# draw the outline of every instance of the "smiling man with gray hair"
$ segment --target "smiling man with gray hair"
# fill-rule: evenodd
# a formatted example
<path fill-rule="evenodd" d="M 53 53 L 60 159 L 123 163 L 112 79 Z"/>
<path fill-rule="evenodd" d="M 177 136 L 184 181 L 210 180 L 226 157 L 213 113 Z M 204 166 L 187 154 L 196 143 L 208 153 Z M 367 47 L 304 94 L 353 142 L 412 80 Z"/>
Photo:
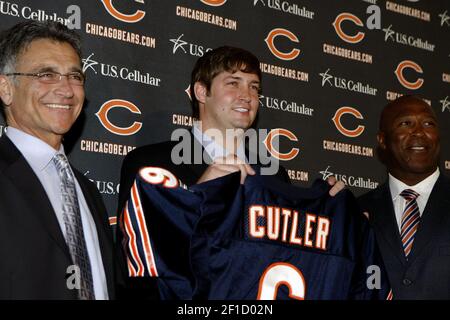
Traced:
<path fill-rule="evenodd" d="M 0 95 L 7 124 L 7 133 L 0 140 L 0 237 L 0 299 L 114 299 L 113 241 L 106 211 L 100 195 L 94 185 L 69 164 L 62 143 L 63 137 L 72 127 L 82 110 L 85 96 L 84 89 L 85 76 L 81 70 L 81 52 L 79 35 L 57 22 L 46 22 L 26 21 L 0 33 Z"/>

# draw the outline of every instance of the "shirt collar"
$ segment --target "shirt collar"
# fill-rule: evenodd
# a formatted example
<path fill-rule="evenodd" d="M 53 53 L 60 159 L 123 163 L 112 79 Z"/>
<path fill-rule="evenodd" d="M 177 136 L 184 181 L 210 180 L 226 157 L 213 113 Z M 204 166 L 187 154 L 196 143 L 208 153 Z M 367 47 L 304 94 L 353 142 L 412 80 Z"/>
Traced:
<path fill-rule="evenodd" d="M 216 158 L 225 157 L 231 153 L 219 144 L 215 142 L 216 141 L 201 130 L 200 121 L 196 121 L 193 123 L 193 127 L 192 131 L 195 139 L 201 143 L 210 158 L 214 161 Z M 244 160 L 246 159 L 244 146 L 241 142 L 238 147 L 237 153 L 237 157 Z"/>
<path fill-rule="evenodd" d="M 409 186 L 393 176 L 389 172 L 389 186 L 391 194 L 393 201 L 396 201 L 402 191 L 406 189 L 411 189 L 423 196 L 430 194 L 432 189 L 440 174 L 439 168 L 436 168 L 435 172 L 417 184 L 412 186 Z"/>
<path fill-rule="evenodd" d="M 52 147 L 40 139 L 27 133 L 26 133 L 19 129 L 9 126 L 6 131 L 6 135 L 13 143 L 22 154 L 27 161 L 35 170 L 42 171 L 46 168 L 51 161 L 55 154 L 60 153 L 65 154 L 63 145 L 61 144 L 59 150 L 56 150 Z"/>

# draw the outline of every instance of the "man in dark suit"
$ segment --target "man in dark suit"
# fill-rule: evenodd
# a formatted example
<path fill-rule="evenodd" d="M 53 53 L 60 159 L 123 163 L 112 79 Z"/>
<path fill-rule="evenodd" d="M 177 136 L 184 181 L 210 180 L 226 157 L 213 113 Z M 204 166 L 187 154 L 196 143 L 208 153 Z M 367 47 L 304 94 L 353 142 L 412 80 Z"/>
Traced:
<path fill-rule="evenodd" d="M 377 242 L 381 251 L 393 292 L 393 299 L 450 299 L 450 180 L 440 173 L 438 166 L 440 147 L 439 130 L 435 114 L 430 106 L 420 98 L 415 96 L 403 96 L 387 105 L 382 111 L 377 139 L 380 158 L 387 168 L 389 176 L 387 182 L 376 189 L 362 196 L 358 199 L 361 206 L 368 215 L 369 219 L 375 230 Z"/>
<path fill-rule="evenodd" d="M 251 53 L 239 48 L 224 46 L 208 52 L 196 62 L 191 77 L 191 94 L 194 117 L 200 120 L 194 124 L 192 131 L 179 135 L 180 141 L 170 141 L 141 147 L 134 150 L 127 155 L 122 165 L 118 210 L 118 217 L 127 200 L 132 184 L 139 169 L 146 166 L 161 167 L 171 172 L 187 187 L 223 176 L 233 172 L 241 172 L 241 183 L 247 175 L 264 174 L 264 169 L 271 171 L 281 180 L 289 183 L 289 178 L 284 168 L 276 166 L 271 162 L 261 161 L 261 154 L 254 145 L 246 145 L 244 141 L 246 134 L 255 121 L 259 105 L 259 96 L 261 85 L 261 73 L 259 60 Z M 153 279 L 128 279 L 135 284 L 132 296 L 155 298 L 159 295 L 155 290 L 149 294 L 147 289 L 152 286 Z M 343 182 L 336 183 L 334 177 L 328 180 L 333 187 L 329 194 L 333 195 L 343 188 Z M 123 235 L 118 231 L 117 239 L 120 244 Z"/>
<path fill-rule="evenodd" d="M 84 100 L 84 76 L 81 70 L 81 53 L 79 36 L 61 24 L 53 22 L 44 23 L 33 21 L 28 21 L 16 25 L 0 34 L 0 95 L 7 124 L 7 132 L 0 140 L 0 254 L 0 299 L 112 299 L 115 295 L 114 283 L 113 242 L 106 211 L 97 188 L 68 163 L 62 144 L 63 135 L 68 132 L 80 114 Z"/>

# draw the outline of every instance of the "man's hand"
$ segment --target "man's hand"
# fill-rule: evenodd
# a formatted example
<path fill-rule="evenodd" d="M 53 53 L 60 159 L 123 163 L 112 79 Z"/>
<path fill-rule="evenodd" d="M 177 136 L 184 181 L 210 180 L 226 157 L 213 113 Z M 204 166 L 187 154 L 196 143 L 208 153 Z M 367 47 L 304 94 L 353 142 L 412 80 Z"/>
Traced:
<path fill-rule="evenodd" d="M 332 187 L 329 192 L 330 196 L 334 196 L 339 192 L 345 188 L 345 184 L 341 181 L 337 181 L 337 179 L 333 176 L 331 176 L 327 178 L 327 183 Z"/>
<path fill-rule="evenodd" d="M 219 158 L 215 159 L 213 163 L 208 167 L 200 178 L 196 183 L 200 183 L 215 179 L 229 174 L 231 173 L 241 171 L 241 178 L 240 183 L 243 184 L 247 175 L 254 175 L 255 171 L 251 167 L 251 166 L 245 163 L 234 155 L 228 155 L 227 157 Z"/>

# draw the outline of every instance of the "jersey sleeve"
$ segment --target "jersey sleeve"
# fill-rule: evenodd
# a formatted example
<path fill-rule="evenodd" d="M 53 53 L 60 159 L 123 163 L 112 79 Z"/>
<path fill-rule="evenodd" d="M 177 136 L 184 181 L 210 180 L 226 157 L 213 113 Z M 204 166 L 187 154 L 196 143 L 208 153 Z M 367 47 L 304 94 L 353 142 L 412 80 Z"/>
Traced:
<path fill-rule="evenodd" d="M 157 277 L 162 299 L 188 299 L 192 294 L 192 281 L 193 277 L 190 269 L 189 254 L 189 243 L 193 228 L 198 218 L 197 209 L 200 201 L 196 194 L 179 186 L 178 180 L 169 172 L 161 168 L 153 168 L 149 171 L 145 168 L 140 170 L 131 188 L 129 197 L 120 217 L 120 225 L 122 233 L 122 247 L 126 257 L 126 261 L 129 277 Z"/>

